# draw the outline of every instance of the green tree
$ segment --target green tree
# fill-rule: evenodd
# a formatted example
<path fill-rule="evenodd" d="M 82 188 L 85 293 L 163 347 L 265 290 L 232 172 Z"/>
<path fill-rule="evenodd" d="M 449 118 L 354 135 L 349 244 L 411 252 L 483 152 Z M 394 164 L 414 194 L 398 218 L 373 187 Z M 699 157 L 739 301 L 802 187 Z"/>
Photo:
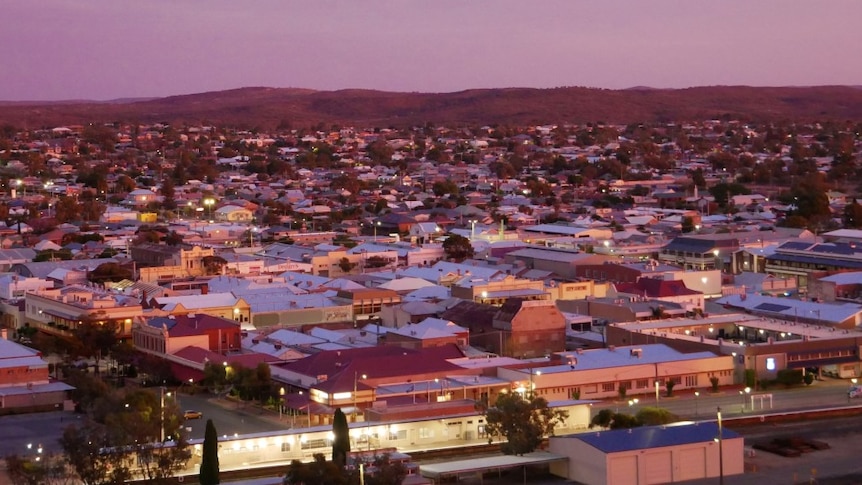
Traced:
<path fill-rule="evenodd" d="M 345 273 L 349 273 L 357 264 L 352 262 L 346 257 L 342 257 L 338 263 L 338 267 Z"/>
<path fill-rule="evenodd" d="M 222 273 L 224 267 L 226 266 L 227 262 L 225 259 L 219 256 L 206 256 L 202 258 L 202 264 L 207 276 L 208 275 L 218 275 Z"/>
<path fill-rule="evenodd" d="M 103 284 L 106 282 L 118 282 L 126 279 L 130 280 L 133 279 L 133 274 L 131 269 L 124 266 L 119 263 L 109 262 L 100 265 L 87 274 L 87 279 L 91 282 L 99 284 Z"/>
<path fill-rule="evenodd" d="M 663 408 L 653 407 L 647 406 L 638 411 L 635 417 L 640 426 L 652 426 L 668 424 L 679 421 L 679 417 Z"/>
<path fill-rule="evenodd" d="M 474 254 L 474 249 L 469 239 L 463 236 L 455 234 L 450 234 L 443 243 L 443 249 L 448 259 L 458 261 L 463 261 L 464 259 L 471 258 Z"/>
<path fill-rule="evenodd" d="M 342 467 L 346 465 L 347 459 L 347 455 L 350 450 L 349 429 L 346 416 L 340 408 L 337 408 L 334 414 L 333 421 L 333 431 L 334 437 L 332 445 L 332 458 L 335 463 Z"/>
<path fill-rule="evenodd" d="M 682 218 L 681 229 L 682 233 L 689 233 L 694 231 L 695 229 L 694 219 L 690 216 L 686 216 Z"/>
<path fill-rule="evenodd" d="M 216 485 L 220 483 L 219 474 L 218 443 L 218 436 L 214 425 L 211 419 L 207 419 L 206 426 L 199 477 L 199 483 L 202 485 Z"/>
<path fill-rule="evenodd" d="M 506 442 L 501 445 L 501 451 L 505 454 L 522 455 L 533 451 L 538 448 L 545 436 L 552 435 L 556 425 L 565 421 L 568 417 L 568 413 L 560 410 L 553 410 L 549 408 L 546 399 L 533 395 L 526 398 L 518 393 L 511 392 L 499 394 L 493 407 L 483 409 L 486 421 L 486 427 L 489 437 L 501 436 L 506 438 Z"/>
<path fill-rule="evenodd" d="M 12 483 L 23 485 L 66 485 L 73 482 L 74 471 L 70 469 L 61 455 L 40 455 L 38 460 L 17 455 L 10 455 L 5 457 L 5 467 L 7 475 L 12 479 Z"/>
<path fill-rule="evenodd" d="M 845 227 L 855 229 L 862 228 L 862 204 L 859 204 L 856 199 L 853 199 L 851 203 L 846 205 L 843 214 L 843 222 Z"/>
<path fill-rule="evenodd" d="M 90 424 L 86 427 L 70 426 L 65 429 L 60 440 L 67 462 L 84 485 L 110 485 L 124 483 L 131 478 L 130 457 L 121 450 L 106 453 L 104 446 L 108 438 L 103 426 L 96 424 Z"/>
<path fill-rule="evenodd" d="M 111 321 L 99 321 L 97 316 L 82 318 L 80 322 L 74 329 L 72 333 L 75 340 L 75 346 L 80 356 L 88 358 L 94 358 L 96 361 L 96 367 L 98 370 L 100 360 L 108 356 L 117 343 L 117 334 L 118 328 L 117 324 Z"/>

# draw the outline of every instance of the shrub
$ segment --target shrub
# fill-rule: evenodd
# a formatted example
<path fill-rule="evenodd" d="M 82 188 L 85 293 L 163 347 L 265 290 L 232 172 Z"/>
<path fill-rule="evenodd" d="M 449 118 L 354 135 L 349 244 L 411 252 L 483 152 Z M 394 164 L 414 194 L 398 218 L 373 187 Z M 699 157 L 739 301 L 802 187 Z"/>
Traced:
<path fill-rule="evenodd" d="M 715 393 L 719 391 L 719 378 L 715 376 L 711 376 L 713 377 L 710 377 L 711 388 L 713 393 Z"/>
<path fill-rule="evenodd" d="M 802 370 L 798 369 L 782 369 L 777 372 L 776 382 L 784 385 L 788 387 L 799 385 L 803 384 L 803 375 Z"/>

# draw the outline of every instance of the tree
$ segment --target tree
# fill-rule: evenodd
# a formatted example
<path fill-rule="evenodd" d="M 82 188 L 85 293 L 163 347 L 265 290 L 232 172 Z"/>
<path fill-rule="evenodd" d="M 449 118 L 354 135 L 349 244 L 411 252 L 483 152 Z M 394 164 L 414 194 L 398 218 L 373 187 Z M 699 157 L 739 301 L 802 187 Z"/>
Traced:
<path fill-rule="evenodd" d="M 227 263 L 225 259 L 219 256 L 206 256 L 202 258 L 202 263 L 204 270 L 205 268 L 206 275 L 218 275 L 222 273 L 223 269 Z"/>
<path fill-rule="evenodd" d="M 119 450 L 112 452 L 107 451 L 104 446 L 108 439 L 104 429 L 101 425 L 91 424 L 85 428 L 72 425 L 65 429 L 59 441 L 62 447 L 67 461 L 78 477 L 86 485 L 108 485 L 124 483 L 131 478 L 130 460 L 127 454 Z"/>
<path fill-rule="evenodd" d="M 565 411 L 549 409 L 546 399 L 532 395 L 527 397 L 515 392 L 499 394 L 493 407 L 484 408 L 486 424 L 490 444 L 492 436 L 501 436 L 506 438 L 506 443 L 501 444 L 501 451 L 505 454 L 522 455 L 533 451 L 538 448 L 545 436 L 552 435 L 556 425 L 565 421 L 569 414 Z"/>
<path fill-rule="evenodd" d="M 17 455 L 10 455 L 5 457 L 7 475 L 12 479 L 12 483 L 26 485 L 73 485 L 74 472 L 70 469 L 61 455 L 41 455 L 35 460 Z"/>
<path fill-rule="evenodd" d="M 117 332 L 118 328 L 116 323 L 109 321 L 102 322 L 93 317 L 83 318 L 80 322 L 74 329 L 72 333 L 76 341 L 79 355 L 89 358 L 95 358 L 96 362 L 96 368 L 98 369 L 101 358 L 108 356 L 117 343 Z"/>
<path fill-rule="evenodd" d="M 202 485 L 216 485 L 220 483 L 219 474 L 218 445 L 218 436 L 214 425 L 211 419 L 208 419 L 206 425 L 205 436 L 203 445 L 201 467 L 200 465 L 199 482 Z"/>
<path fill-rule="evenodd" d="M 337 408 L 334 414 L 333 421 L 333 431 L 334 437 L 332 445 L 332 458 L 335 463 L 342 467 L 346 465 L 347 458 L 350 448 L 349 429 L 346 416 L 340 408 Z"/>
<path fill-rule="evenodd" d="M 117 282 L 126 279 L 131 280 L 134 276 L 131 269 L 124 266 L 118 263 L 108 262 L 100 265 L 87 274 L 87 279 L 91 282 L 99 284 L 102 284 L 106 282 Z"/>
<path fill-rule="evenodd" d="M 349 273 L 357 264 L 352 262 L 346 257 L 342 257 L 338 263 L 338 267 L 345 273 Z"/>
<path fill-rule="evenodd" d="M 695 229 L 694 219 L 690 216 L 686 216 L 682 218 L 681 229 L 682 233 L 689 233 L 694 231 Z"/>
<path fill-rule="evenodd" d="M 456 234 L 450 234 L 443 243 L 443 249 L 448 259 L 459 261 L 470 258 L 474 255 L 474 249 L 469 239 L 463 236 Z"/>
<path fill-rule="evenodd" d="M 652 407 L 647 406 L 638 411 L 635 417 L 640 426 L 652 426 L 669 424 L 680 420 L 678 417 L 664 408 Z"/>
<path fill-rule="evenodd" d="M 844 209 L 843 218 L 844 226 L 847 228 L 857 229 L 862 227 L 862 205 L 859 204 L 856 199 L 853 199 L 851 203 L 846 205 Z"/>

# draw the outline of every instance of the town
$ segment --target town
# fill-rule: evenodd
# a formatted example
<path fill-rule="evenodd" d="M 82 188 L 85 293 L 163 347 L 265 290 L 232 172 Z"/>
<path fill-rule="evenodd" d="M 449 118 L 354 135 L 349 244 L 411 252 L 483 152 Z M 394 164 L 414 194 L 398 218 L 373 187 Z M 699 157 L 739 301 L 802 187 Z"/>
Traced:
<path fill-rule="evenodd" d="M 848 122 L 760 123 L 727 119 L 621 124 L 370 127 L 330 126 L 244 131 L 221 126 L 111 123 L 29 129 L 0 126 L 0 317 L 4 339 L 0 343 L 0 413 L 9 414 L 71 413 L 105 426 L 57 434 L 72 449 L 100 439 L 96 450 L 136 443 L 170 443 L 177 452 L 157 467 L 139 458 L 136 476 L 151 479 L 199 473 L 205 445 L 198 419 L 220 412 L 251 408 L 267 418 L 256 428 L 237 426 L 219 436 L 221 470 L 283 465 L 332 453 L 334 416 L 343 411 L 350 430 L 350 453 L 387 449 L 392 455 L 499 441 L 486 410 L 508 394 L 542 398 L 558 418 L 551 426 L 550 452 L 569 455 L 568 465 L 550 464 L 555 474 L 584 483 L 638 483 L 577 467 L 578 460 L 598 460 L 583 448 L 599 449 L 594 408 L 606 402 L 632 410 L 688 395 L 678 415 L 696 420 L 716 411 L 697 405 L 710 393 L 725 396 L 726 415 L 762 409 L 770 388 L 792 384 L 825 394 L 813 381 L 840 381 L 837 404 L 852 399 L 862 365 L 862 207 L 856 199 L 862 190 L 862 124 Z M 707 453 L 689 469 L 656 482 L 742 473 L 743 441 L 727 430 L 724 466 Z M 48 448 L 47 437 L 36 453 L 22 441 L 10 452 L 27 459 Z M 697 440 L 711 447 L 715 430 L 703 424 Z M 151 427 L 132 426 L 147 414 Z"/>

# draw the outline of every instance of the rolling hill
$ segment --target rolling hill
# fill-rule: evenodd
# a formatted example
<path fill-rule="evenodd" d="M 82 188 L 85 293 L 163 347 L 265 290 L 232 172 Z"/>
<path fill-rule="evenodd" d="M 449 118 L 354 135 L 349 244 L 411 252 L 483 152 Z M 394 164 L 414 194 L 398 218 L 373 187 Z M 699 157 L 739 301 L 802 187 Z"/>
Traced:
<path fill-rule="evenodd" d="M 430 122 L 441 124 L 516 124 L 602 121 L 619 123 L 709 119 L 719 117 L 759 121 L 777 120 L 810 121 L 843 120 L 862 121 L 862 89 L 850 86 L 781 87 L 714 86 L 683 89 L 652 89 L 641 87 L 623 90 L 613 90 L 572 87 L 548 89 L 515 88 L 470 90 L 451 93 L 402 93 L 362 90 L 318 91 L 302 89 L 256 87 L 143 100 L 116 100 L 108 102 L 69 101 L 52 103 L 0 102 L 0 123 L 29 128 L 49 127 L 96 122 L 163 122 L 185 124 L 214 124 L 241 127 L 273 128 L 280 125 L 297 127 L 333 123 L 366 126 L 405 126 Z"/>

